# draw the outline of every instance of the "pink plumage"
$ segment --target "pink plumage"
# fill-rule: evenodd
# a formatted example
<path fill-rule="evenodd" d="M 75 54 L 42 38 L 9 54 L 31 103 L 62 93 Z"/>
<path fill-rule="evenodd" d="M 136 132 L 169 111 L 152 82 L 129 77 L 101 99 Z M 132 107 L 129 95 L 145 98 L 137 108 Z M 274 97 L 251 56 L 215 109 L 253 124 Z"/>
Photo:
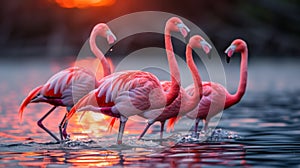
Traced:
<path fill-rule="evenodd" d="M 80 67 L 72 67 L 61 71 L 51 77 L 45 84 L 38 87 L 31 91 L 27 97 L 23 101 L 20 106 L 19 111 L 19 116 L 22 117 L 25 108 L 28 104 L 33 103 L 38 103 L 43 102 L 48 103 L 54 106 L 51 110 L 46 113 L 38 122 L 38 125 L 57 141 L 60 140 L 55 135 L 42 124 L 42 121 L 58 106 L 66 106 L 69 110 L 74 104 L 76 102 L 85 95 L 98 86 L 98 82 L 94 73 L 84 68 Z M 116 40 L 114 36 L 106 24 L 100 23 L 94 27 L 93 32 L 92 30 L 90 41 L 91 49 L 101 62 L 103 67 L 103 74 L 106 75 L 110 74 L 110 67 L 108 63 L 103 54 L 96 45 L 96 36 L 100 35 L 110 40 L 107 43 L 111 43 Z M 60 127 L 60 138 L 66 137 L 66 129 L 67 123 L 62 126 L 62 122 L 59 127 Z"/>
<path fill-rule="evenodd" d="M 245 92 L 247 83 L 247 75 L 248 55 L 248 51 L 246 42 L 240 39 L 238 39 L 233 41 L 231 45 L 227 48 L 225 52 L 227 55 L 227 61 L 229 61 L 234 52 L 240 52 L 241 54 L 240 80 L 237 92 L 235 94 L 231 94 L 221 85 L 217 83 L 209 82 L 203 82 L 203 96 L 199 103 L 198 107 L 187 114 L 187 118 L 195 119 L 195 127 L 193 132 L 196 137 L 199 120 L 202 119 L 204 123 L 204 131 L 207 131 L 209 120 L 214 116 L 221 112 L 224 109 L 226 109 L 239 102 L 243 96 Z M 193 85 L 190 86 L 185 89 L 190 95 L 194 94 L 194 90 Z"/>
<path fill-rule="evenodd" d="M 192 48 L 200 48 L 204 50 L 209 54 L 211 47 L 202 37 L 198 35 L 194 35 L 189 41 L 186 48 L 186 57 L 187 63 L 192 75 L 194 82 L 193 86 L 197 90 L 191 95 L 187 94 L 185 90 L 181 86 L 179 96 L 169 105 L 164 108 L 147 111 L 139 115 L 142 117 L 148 119 L 148 123 L 142 134 L 140 135 L 139 139 L 141 139 L 152 124 L 157 121 L 161 122 L 161 127 L 160 138 L 162 138 L 163 134 L 164 127 L 165 121 L 172 118 L 176 119 L 176 118 L 185 114 L 195 108 L 198 104 L 198 103 L 202 96 L 202 81 L 196 66 L 193 59 L 192 52 Z M 164 87 L 165 92 L 170 90 L 170 81 L 165 81 L 161 82 Z M 168 127 L 169 129 L 174 126 L 175 120 L 171 119 L 169 122 Z"/>
<path fill-rule="evenodd" d="M 180 76 L 178 66 L 173 52 L 167 52 L 167 56 L 171 75 L 171 86 L 169 92 L 165 92 L 156 76 L 148 72 L 140 71 L 123 71 L 112 74 L 102 79 L 98 88 L 80 100 L 74 107 L 66 117 L 65 122 L 72 117 L 73 114 L 77 111 L 89 110 L 120 118 L 119 135 L 118 133 L 117 143 L 121 145 L 124 130 L 128 117 L 139 114 L 146 110 L 161 108 L 172 103 L 178 95 L 180 88 Z M 189 30 L 182 22 L 179 18 L 173 17 L 166 22 L 165 33 L 165 44 L 168 51 L 173 51 L 171 41 L 170 31 L 182 32 L 181 29 Z M 93 103 L 91 106 L 90 102 L 98 102 L 96 107 Z"/>

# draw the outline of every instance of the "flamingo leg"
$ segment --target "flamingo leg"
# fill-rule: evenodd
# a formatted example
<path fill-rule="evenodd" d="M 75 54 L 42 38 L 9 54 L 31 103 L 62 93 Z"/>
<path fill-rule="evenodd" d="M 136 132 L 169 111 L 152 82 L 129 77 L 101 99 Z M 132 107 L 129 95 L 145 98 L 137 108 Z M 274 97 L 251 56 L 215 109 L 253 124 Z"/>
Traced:
<path fill-rule="evenodd" d="M 138 140 L 140 140 L 145 134 L 150 127 L 154 122 L 153 121 L 149 121 L 147 124 L 146 128 L 144 129 L 142 133 L 139 137 Z"/>
<path fill-rule="evenodd" d="M 125 125 L 128 119 L 127 117 L 121 116 L 120 119 L 120 123 L 118 135 L 117 142 L 118 145 L 122 144 L 122 139 L 125 127 Z"/>
<path fill-rule="evenodd" d="M 66 129 L 67 129 L 68 121 L 68 120 L 63 124 L 65 125 L 62 125 L 64 120 L 65 120 L 65 119 L 67 115 L 67 113 L 66 113 L 63 118 L 61 122 L 60 123 L 59 128 L 60 136 L 61 140 L 66 139 L 68 136 Z M 73 106 L 67 106 L 66 108 L 67 112 L 69 112 Z"/>
<path fill-rule="evenodd" d="M 161 121 L 161 126 L 160 135 L 160 139 L 163 139 L 163 133 L 164 129 L 165 121 Z"/>
<path fill-rule="evenodd" d="M 59 138 L 56 137 L 58 136 L 56 136 L 49 130 L 42 124 L 44 123 L 42 123 L 45 118 L 48 117 L 49 114 L 53 112 L 56 108 L 58 106 L 56 106 L 52 107 L 39 121 L 38 119 L 37 125 L 41 128 L 51 136 L 58 142 L 60 142 Z"/>
<path fill-rule="evenodd" d="M 66 138 L 70 135 L 68 135 L 66 130 L 68 125 L 68 121 L 67 120 L 63 126 L 63 132 L 62 133 L 66 140 Z"/>
<path fill-rule="evenodd" d="M 67 120 L 63 125 L 63 122 L 65 119 L 67 115 L 67 113 L 66 113 L 63 118 L 61 122 L 60 123 L 59 127 L 60 135 L 61 140 L 66 139 L 68 135 L 66 131 L 67 126 L 68 122 Z"/>
<path fill-rule="evenodd" d="M 195 123 L 194 130 L 192 134 L 192 137 L 197 138 L 199 137 L 198 132 L 198 127 L 200 119 L 201 118 L 196 118 Z"/>
<path fill-rule="evenodd" d="M 203 119 L 204 128 L 203 129 L 205 133 L 207 133 L 209 120 Z"/>

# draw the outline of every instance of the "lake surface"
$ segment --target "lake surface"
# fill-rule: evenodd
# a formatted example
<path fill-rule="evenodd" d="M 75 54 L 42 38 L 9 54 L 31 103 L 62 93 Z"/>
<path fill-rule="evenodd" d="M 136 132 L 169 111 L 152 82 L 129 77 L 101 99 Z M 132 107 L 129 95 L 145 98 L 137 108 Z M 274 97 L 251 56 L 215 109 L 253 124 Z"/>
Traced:
<path fill-rule="evenodd" d="M 2 62 L 0 69 L 1 78 L 0 87 L 0 115 L 1 119 L 0 128 L 0 167 L 87 167 L 91 166 L 108 167 L 220 167 L 228 166 L 241 167 L 300 167 L 300 88 L 299 67 L 295 61 L 263 62 L 250 61 L 248 87 L 245 95 L 239 104 L 225 110 L 212 136 L 205 141 L 187 141 L 181 140 L 189 135 L 184 124 L 176 125 L 175 131 L 165 132 L 163 142 L 158 141 L 159 124 L 154 126 L 149 135 L 143 140 L 137 141 L 137 136 L 146 124 L 138 119 L 130 121 L 126 127 L 124 145 L 120 146 L 114 145 L 116 138 L 115 134 L 118 123 L 111 133 L 106 130 L 107 122 L 103 116 L 96 116 L 89 113 L 79 121 L 80 114 L 72 120 L 68 129 L 72 140 L 58 144 L 37 126 L 36 121 L 52 106 L 45 104 L 32 104 L 25 110 L 22 122 L 19 121 L 18 112 L 18 106 L 31 89 L 44 82 L 53 74 L 67 66 L 52 62 L 19 63 L 13 62 Z M 226 66 L 227 81 L 228 89 L 234 91 L 237 86 L 238 78 L 238 66 Z M 60 108 L 43 123 L 54 132 L 58 132 L 57 127 L 66 109 Z M 183 118 L 179 123 L 191 123 L 191 120 Z"/>

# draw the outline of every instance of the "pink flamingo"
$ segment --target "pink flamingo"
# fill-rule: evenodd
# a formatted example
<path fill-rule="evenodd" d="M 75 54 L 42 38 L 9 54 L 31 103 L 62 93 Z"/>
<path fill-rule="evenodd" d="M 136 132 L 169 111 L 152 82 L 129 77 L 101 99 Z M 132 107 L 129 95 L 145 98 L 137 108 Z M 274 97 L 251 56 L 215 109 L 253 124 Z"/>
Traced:
<path fill-rule="evenodd" d="M 199 106 L 187 114 L 187 118 L 196 119 L 195 121 L 194 132 L 193 131 L 194 136 L 197 136 L 197 130 L 200 119 L 202 119 L 204 124 L 204 131 L 207 132 L 209 122 L 212 117 L 216 115 L 224 109 L 226 109 L 239 102 L 243 96 L 245 92 L 247 83 L 247 73 L 248 55 L 248 51 L 246 42 L 240 39 L 235 39 L 231 44 L 226 50 L 227 57 L 226 58 L 228 64 L 230 59 L 234 52 L 241 52 L 241 56 L 240 79 L 238 89 L 236 93 L 232 95 L 221 85 L 217 83 L 211 82 L 203 82 L 202 87 L 203 85 L 203 96 L 199 103 Z M 195 89 L 193 85 L 186 87 L 186 91 L 193 96 Z M 225 105 L 222 103 L 225 102 Z"/>
<path fill-rule="evenodd" d="M 70 111 L 67 115 L 65 121 L 71 118 L 76 111 L 92 111 L 97 112 L 117 118 L 120 118 L 120 122 L 119 131 L 117 139 L 117 144 L 122 144 L 122 139 L 126 122 L 130 116 L 136 115 L 148 110 L 161 108 L 172 103 L 176 98 L 180 90 L 180 76 L 178 66 L 173 51 L 171 39 L 171 31 L 180 32 L 184 37 L 188 34 L 189 30 L 178 17 L 172 17 L 166 22 L 165 31 L 165 42 L 171 77 L 171 84 L 169 92 L 165 92 L 160 82 L 156 76 L 148 72 L 140 71 L 123 71 L 115 73 L 104 78 L 100 82 L 100 86 L 81 99 Z"/>
<path fill-rule="evenodd" d="M 59 140 L 52 132 L 43 125 L 43 120 L 59 106 L 65 106 L 68 112 L 78 100 L 82 97 L 88 93 L 99 85 L 93 72 L 81 67 L 71 67 L 61 71 L 54 75 L 43 85 L 41 85 L 31 91 L 27 97 L 23 101 L 20 106 L 19 111 L 19 115 L 21 120 L 24 109 L 27 105 L 31 103 L 36 103 L 45 102 L 54 106 L 37 122 L 38 126 L 44 130 L 58 142 Z M 115 42 L 116 38 L 107 25 L 102 23 L 96 25 L 93 29 L 89 40 L 90 46 L 92 51 L 95 55 L 101 61 L 103 68 L 103 75 L 106 76 L 111 74 L 110 66 L 103 54 L 97 46 L 96 43 L 96 37 L 99 35 L 107 39 L 108 43 L 111 44 Z M 59 128 L 61 140 L 67 136 L 66 129 L 67 123 L 63 125 L 60 122 Z M 65 129 L 62 131 L 63 127 Z"/>
<path fill-rule="evenodd" d="M 164 108 L 147 111 L 139 115 L 144 118 L 149 119 L 146 127 L 138 139 L 141 139 L 147 131 L 151 125 L 157 121 L 160 121 L 161 124 L 160 137 L 162 140 L 165 121 L 171 118 L 173 118 L 179 115 L 183 115 L 192 110 L 197 106 L 202 96 L 202 81 L 197 68 L 194 62 L 192 54 L 192 48 L 200 48 L 204 50 L 207 55 L 210 51 L 211 47 L 200 35 L 196 35 L 191 37 L 186 47 L 186 57 L 187 63 L 192 75 L 194 82 L 194 87 L 196 91 L 195 94 L 191 95 L 187 94 L 183 87 L 180 88 L 180 95 L 168 106 Z M 170 88 L 170 81 L 162 81 L 162 85 L 167 92 Z M 173 126 L 169 123 L 169 127 Z"/>

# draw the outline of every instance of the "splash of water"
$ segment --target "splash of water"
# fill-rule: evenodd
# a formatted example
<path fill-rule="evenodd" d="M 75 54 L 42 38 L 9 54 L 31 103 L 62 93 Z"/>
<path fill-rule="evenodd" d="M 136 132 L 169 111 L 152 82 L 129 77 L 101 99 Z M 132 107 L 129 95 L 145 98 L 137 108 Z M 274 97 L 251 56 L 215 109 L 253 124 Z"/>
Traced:
<path fill-rule="evenodd" d="M 206 133 L 203 131 L 199 132 L 199 136 L 197 137 L 196 137 L 191 134 L 189 134 L 183 137 L 179 142 L 180 143 L 191 143 L 208 142 L 222 142 L 230 140 L 244 139 L 242 137 L 235 132 L 228 130 L 223 129 L 221 128 L 220 128 L 212 130 L 210 128 Z"/>
<path fill-rule="evenodd" d="M 163 148 L 175 146 L 176 144 L 183 143 L 190 143 L 213 142 L 222 142 L 236 140 L 243 139 L 238 133 L 220 128 L 214 130 L 210 129 L 205 134 L 202 130 L 197 138 L 191 134 L 186 135 L 179 133 L 173 134 L 167 138 L 162 140 L 158 139 L 147 139 L 137 140 L 137 137 L 133 136 L 129 136 L 126 138 L 124 138 L 124 144 L 120 145 L 116 145 L 113 137 L 104 137 L 97 139 L 87 139 L 67 140 L 62 143 L 62 147 L 71 149 L 94 148 L 98 148 L 113 149 L 117 150 L 122 149 L 131 149 L 138 148 L 158 150 Z"/>
<path fill-rule="evenodd" d="M 95 141 L 91 140 L 72 140 L 68 139 L 66 140 L 61 143 L 62 145 L 62 147 L 67 148 L 77 149 L 86 148 L 90 147 L 91 145 L 96 143 Z"/>

